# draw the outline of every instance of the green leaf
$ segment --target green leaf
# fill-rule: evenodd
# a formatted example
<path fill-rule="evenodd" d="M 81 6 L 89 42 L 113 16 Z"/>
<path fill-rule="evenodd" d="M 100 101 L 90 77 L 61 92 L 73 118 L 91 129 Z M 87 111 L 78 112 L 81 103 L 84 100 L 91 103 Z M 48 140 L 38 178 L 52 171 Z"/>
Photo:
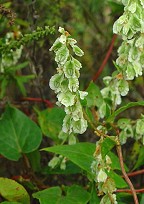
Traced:
<path fill-rule="evenodd" d="M 60 188 L 61 187 L 54 187 L 38 192 L 33 194 L 33 197 L 39 199 L 40 203 L 41 204 L 87 204 L 90 198 L 90 194 L 85 190 L 81 187 L 77 185 L 73 185 L 73 186 L 67 188 L 66 196 L 62 196 L 62 192 Z"/>
<path fill-rule="evenodd" d="M 105 109 L 105 117 L 108 118 L 111 114 L 111 105 L 108 104 L 108 100 L 106 98 L 105 101 L 105 106 L 106 104 Z"/>
<path fill-rule="evenodd" d="M 113 16 L 117 14 L 121 15 L 121 14 L 123 11 L 123 5 L 119 2 L 114 2 L 113 0 L 109 0 L 108 3 L 111 9 L 111 15 L 113 15 Z"/>
<path fill-rule="evenodd" d="M 143 204 L 144 202 L 144 195 L 143 193 L 141 199 L 140 204 Z"/>
<path fill-rule="evenodd" d="M 98 204 L 100 203 L 100 199 L 97 194 L 95 184 L 93 184 L 91 192 L 91 198 L 89 202 L 89 204 L 95 204 L 93 203 Z"/>
<path fill-rule="evenodd" d="M 109 156 L 112 162 L 111 166 L 112 170 L 116 170 L 116 169 L 121 171 L 121 166 L 120 165 L 119 158 L 116 156 L 117 155 L 112 152 L 110 150 L 107 155 Z M 125 169 L 128 173 L 129 170 L 128 167 L 124 164 Z"/>
<path fill-rule="evenodd" d="M 114 112 L 107 120 L 107 122 L 111 122 L 115 120 L 115 117 L 121 113 L 122 112 L 132 107 L 139 106 L 144 106 L 144 101 L 141 101 L 137 102 L 131 102 L 126 105 L 121 107 Z"/>
<path fill-rule="evenodd" d="M 41 167 L 40 160 L 41 159 L 40 152 L 37 150 L 34 151 L 29 153 L 28 152 L 27 156 L 31 165 L 31 166 L 35 173 L 36 172 L 40 172 L 41 171 Z"/>
<path fill-rule="evenodd" d="M 117 195 L 117 198 L 118 204 L 132 204 L 133 202 L 133 198 L 131 194 L 123 192 L 124 193 L 117 193 L 116 197 Z M 126 200 L 127 202 L 128 203 L 125 202 Z"/>
<path fill-rule="evenodd" d="M 15 21 L 17 25 L 20 25 L 27 28 L 29 25 L 31 23 L 20 18 L 16 18 Z"/>
<path fill-rule="evenodd" d="M 30 204 L 30 198 L 27 192 L 24 187 L 15 181 L 7 178 L 2 178 L 1 176 L 0 181 L 0 195 L 9 201 L 14 201 L 19 202 L 23 204 Z"/>
<path fill-rule="evenodd" d="M 91 110 L 89 109 L 91 108 L 86 107 L 85 110 L 87 115 L 90 120 L 90 121 L 94 121 L 95 119 Z M 89 125 L 91 128 L 90 124 Z"/>
<path fill-rule="evenodd" d="M 42 139 L 42 135 L 40 130 L 38 126 L 24 114 L 16 108 L 9 106 L 8 105 L 0 121 L 0 153 L 6 157 L 7 158 L 11 160 L 17 161 L 21 156 L 24 153 L 28 153 L 33 151 L 37 149 L 38 148 L 40 144 Z"/>
<path fill-rule="evenodd" d="M 90 194 L 85 190 L 81 187 L 77 185 L 74 185 L 69 188 L 68 189 L 66 197 L 62 200 L 65 202 L 60 201 L 59 204 L 87 204 L 90 199 Z"/>
<path fill-rule="evenodd" d="M 35 78 L 35 76 L 34 75 L 20 76 L 14 75 L 13 77 L 19 89 L 24 96 L 26 96 L 26 90 L 24 84 L 26 83 L 30 80 Z"/>
<path fill-rule="evenodd" d="M 136 163 L 133 169 L 134 170 L 143 165 L 144 163 L 144 147 L 142 146 L 139 151 L 139 155 Z"/>
<path fill-rule="evenodd" d="M 61 191 L 60 187 L 51 187 L 53 188 L 46 189 L 33 194 L 32 196 L 37 199 L 39 200 L 40 204 L 57 204 L 60 202 L 58 202 L 61 197 L 61 195 L 62 191 Z"/>
<path fill-rule="evenodd" d="M 88 92 L 88 94 L 85 98 L 87 101 L 87 106 L 90 107 L 97 106 L 97 107 L 101 106 L 101 105 L 103 101 L 103 100 L 99 87 L 97 86 L 92 82 L 90 82 L 89 86 L 86 91 Z"/>
<path fill-rule="evenodd" d="M 93 156 L 93 154 L 95 150 L 95 144 L 89 143 L 76 143 L 78 144 L 70 145 L 63 145 L 55 146 L 42 149 L 45 151 L 52 152 L 58 154 L 60 154 L 66 157 L 81 168 L 86 171 L 90 173 L 91 175 L 91 164 L 94 159 Z"/>
<path fill-rule="evenodd" d="M 26 67 L 26 66 L 30 63 L 26 61 L 26 62 L 21 63 L 17 65 L 10 67 L 7 68 L 8 73 L 9 71 L 14 72 L 22 69 Z"/>
<path fill-rule="evenodd" d="M 102 157 L 104 158 L 108 153 L 116 144 L 114 140 L 110 138 L 107 137 L 107 139 L 106 137 L 102 143 L 101 148 Z"/>
<path fill-rule="evenodd" d="M 115 183 L 117 188 L 124 188 L 128 187 L 128 185 L 122 177 L 114 172 L 115 171 L 109 171 L 111 172 L 107 172 L 108 176 L 113 179 Z"/>
<path fill-rule="evenodd" d="M 59 140 L 58 136 L 62 128 L 63 120 L 65 116 L 65 113 L 63 109 L 61 108 L 49 108 L 41 112 L 38 112 L 38 120 L 43 133 L 45 135 L 49 137 L 55 141 L 59 141 Z"/>
<path fill-rule="evenodd" d="M 14 79 L 15 77 L 16 83 L 20 91 L 23 95 L 24 96 L 28 95 L 26 94 L 26 90 L 23 82 L 19 76 L 15 76 Z"/>
<path fill-rule="evenodd" d="M 116 170 L 121 170 L 121 169 L 118 157 L 112 152 L 110 150 L 107 155 L 109 156 L 112 162 L 111 165 L 112 170 L 118 169 Z"/>

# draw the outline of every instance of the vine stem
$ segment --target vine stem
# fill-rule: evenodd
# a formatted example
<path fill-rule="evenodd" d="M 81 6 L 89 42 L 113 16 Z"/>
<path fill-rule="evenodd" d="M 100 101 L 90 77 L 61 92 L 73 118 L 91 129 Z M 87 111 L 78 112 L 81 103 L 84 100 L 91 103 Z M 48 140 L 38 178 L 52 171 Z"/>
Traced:
<path fill-rule="evenodd" d="M 144 174 L 144 169 L 143 169 L 141 170 L 140 170 L 126 174 L 130 177 L 132 177 L 137 175 Z"/>
<path fill-rule="evenodd" d="M 114 34 L 111 41 L 110 46 L 102 63 L 100 67 L 96 73 L 93 77 L 92 80 L 95 81 L 96 81 L 99 76 L 103 70 L 112 52 L 116 38 L 118 37 L 116 36 L 118 35 Z"/>
<path fill-rule="evenodd" d="M 122 173 L 124 177 L 124 178 L 128 184 L 130 188 L 130 190 L 133 196 L 134 202 L 134 204 L 139 204 L 138 198 L 137 197 L 136 190 L 135 190 L 133 185 L 126 172 L 124 166 L 123 158 L 121 146 L 120 144 L 119 145 L 118 143 L 116 147 L 119 159 L 122 172 Z"/>
<path fill-rule="evenodd" d="M 50 108 L 51 108 L 55 105 L 53 103 L 46 99 L 38 98 L 24 97 L 20 100 L 24 101 L 28 101 L 37 102 L 43 102 Z"/>
<path fill-rule="evenodd" d="M 124 192 L 132 194 L 132 191 L 129 189 L 117 189 L 116 192 Z M 144 189 L 135 189 L 135 192 L 138 193 L 144 193 Z"/>

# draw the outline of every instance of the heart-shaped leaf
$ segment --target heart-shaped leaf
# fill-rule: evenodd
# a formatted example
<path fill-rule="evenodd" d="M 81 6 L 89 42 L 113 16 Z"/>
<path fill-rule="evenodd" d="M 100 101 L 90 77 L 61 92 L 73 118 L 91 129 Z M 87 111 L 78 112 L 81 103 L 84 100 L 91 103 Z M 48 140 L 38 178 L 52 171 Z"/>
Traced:
<path fill-rule="evenodd" d="M 66 196 L 62 196 L 62 192 L 60 187 L 54 187 L 47 189 L 38 192 L 33 194 L 33 197 L 38 199 L 40 202 L 40 204 L 87 204 L 90 199 L 90 193 L 89 193 L 81 187 L 77 185 L 73 185 L 73 186 L 67 188 Z"/>
<path fill-rule="evenodd" d="M 60 132 L 62 128 L 63 120 L 65 116 L 65 113 L 63 109 L 61 108 L 50 108 L 48 109 L 47 109 L 41 112 L 38 112 L 38 114 L 39 118 L 38 116 L 39 123 L 41 127 L 43 134 L 49 137 L 55 141 L 58 141 L 59 140 L 58 135 Z"/>
<path fill-rule="evenodd" d="M 31 152 L 37 149 L 41 143 L 42 137 L 41 131 L 39 127 L 23 113 L 17 109 L 10 106 L 7 106 L 7 107 L 0 121 L 0 153 L 6 157 L 7 158 L 11 160 L 17 161 L 21 156 L 21 154 Z"/>

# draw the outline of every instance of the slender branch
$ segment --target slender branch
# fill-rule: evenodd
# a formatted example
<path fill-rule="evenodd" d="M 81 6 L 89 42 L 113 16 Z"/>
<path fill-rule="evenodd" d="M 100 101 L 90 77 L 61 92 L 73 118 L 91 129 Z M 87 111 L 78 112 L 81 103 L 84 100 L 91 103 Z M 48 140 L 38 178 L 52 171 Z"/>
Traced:
<path fill-rule="evenodd" d="M 118 143 L 116 147 L 119 159 L 122 172 L 123 175 L 131 190 L 132 196 L 133 194 L 134 202 L 135 204 L 139 204 L 139 202 L 136 194 L 136 190 L 135 190 L 133 185 L 128 176 L 125 170 L 124 165 L 122 151 L 120 143 L 119 145 Z"/>
<path fill-rule="evenodd" d="M 99 76 L 102 72 L 111 54 L 114 46 L 115 41 L 117 37 L 117 36 L 118 35 L 114 34 L 111 41 L 110 46 L 102 63 L 100 67 L 96 73 L 93 77 L 92 80 L 95 81 L 96 81 Z"/>
<path fill-rule="evenodd" d="M 126 174 L 130 177 L 132 177 L 137 175 L 144 174 L 144 169 L 143 169 L 141 170 L 140 170 Z"/>
<path fill-rule="evenodd" d="M 116 192 L 124 192 L 132 194 L 132 191 L 129 189 L 117 189 Z M 138 193 L 144 193 L 144 189 L 135 189 L 135 192 Z"/>
<path fill-rule="evenodd" d="M 25 101 L 30 101 L 39 102 L 43 102 L 50 108 L 51 108 L 55 105 L 48 100 L 46 99 L 37 98 L 25 97 L 20 100 Z"/>

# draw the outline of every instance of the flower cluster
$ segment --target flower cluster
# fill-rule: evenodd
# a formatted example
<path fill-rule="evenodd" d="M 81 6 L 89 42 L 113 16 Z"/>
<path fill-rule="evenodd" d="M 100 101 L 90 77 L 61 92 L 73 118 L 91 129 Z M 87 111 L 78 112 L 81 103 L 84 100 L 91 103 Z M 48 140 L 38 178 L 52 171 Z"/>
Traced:
<path fill-rule="evenodd" d="M 142 75 L 142 73 L 144 66 L 144 34 L 140 34 L 139 36 L 129 40 L 124 41 L 120 47 L 119 47 L 118 51 L 118 55 L 119 55 L 116 61 L 117 66 L 118 65 L 120 73 L 121 71 L 123 75 L 126 80 L 133 80 L 134 78 Z"/>
<path fill-rule="evenodd" d="M 135 0 L 137 1 L 129 0 L 121 0 L 124 5 L 124 12 L 114 24 L 113 28 L 113 32 L 122 36 L 123 40 L 122 44 L 121 45 L 118 50 L 118 57 L 116 61 L 115 65 L 117 69 L 116 75 L 114 71 L 112 77 L 106 77 L 104 78 L 104 82 L 106 86 L 105 88 L 101 90 L 102 95 L 105 99 L 110 98 L 112 103 L 112 107 L 114 111 L 116 107 L 116 106 L 120 104 L 121 104 L 121 96 L 124 96 L 128 94 L 129 88 L 128 80 L 132 80 L 136 77 L 141 76 L 144 68 L 144 25 L 143 21 L 144 17 L 144 4 L 142 0 Z M 99 108 L 99 113 L 101 118 L 103 118 L 106 114 L 106 107 L 108 105 L 104 102 Z"/>
<path fill-rule="evenodd" d="M 50 82 L 49 84 L 51 89 L 54 90 L 57 95 L 58 102 L 57 103 L 58 106 L 64 105 L 65 109 L 66 115 L 63 121 L 63 126 L 62 130 L 64 133 L 68 133 L 70 137 L 73 142 L 69 142 L 74 144 L 74 134 L 81 134 L 85 132 L 87 128 L 87 122 L 84 118 L 82 108 L 80 101 L 84 99 L 84 98 L 87 94 L 87 92 L 81 91 L 79 89 L 79 81 L 78 79 L 80 75 L 80 70 L 82 66 L 80 62 L 75 58 L 74 58 L 70 52 L 70 48 L 74 53 L 74 54 L 80 57 L 84 54 L 82 50 L 76 45 L 77 41 L 75 39 L 71 38 L 69 33 L 62 28 L 60 26 L 59 31 L 61 34 L 61 36 L 57 38 L 50 50 L 55 52 L 55 62 L 56 60 L 58 66 L 57 71 L 55 75 L 51 77 Z"/>
<path fill-rule="evenodd" d="M 113 28 L 113 32 L 122 36 L 124 40 L 131 39 L 135 36 L 135 34 L 139 33 L 143 33 L 144 31 L 144 26 L 143 22 L 144 16 L 144 2 L 141 0 L 122 0 L 122 2 L 124 5 L 124 11 L 123 15 L 119 17 L 119 18 L 114 24 Z"/>
<path fill-rule="evenodd" d="M 103 157 L 101 151 L 101 145 L 103 141 L 102 137 L 96 144 L 96 150 L 94 154 L 94 156 L 95 160 L 92 163 L 91 167 L 92 173 L 94 177 L 95 182 L 97 182 L 99 193 L 99 195 L 104 195 L 100 203 L 101 204 L 107 203 L 111 203 L 112 200 L 114 204 L 117 204 L 116 197 L 116 196 L 114 193 L 116 190 L 115 182 L 108 176 L 108 172 L 109 172 L 111 168 L 111 164 L 112 162 L 109 156 L 107 155 Z"/>
<path fill-rule="evenodd" d="M 138 119 L 135 121 L 133 121 L 127 118 L 123 118 L 119 119 L 118 123 L 118 127 L 121 129 L 120 136 L 119 136 L 121 144 L 125 144 L 128 138 L 130 137 L 135 139 L 136 140 L 140 140 L 141 138 L 143 145 L 144 143 L 144 115 L 142 115 L 140 119 Z"/>
<path fill-rule="evenodd" d="M 144 60 L 144 25 L 143 21 L 144 17 L 144 2 L 141 0 L 135 0 L 137 1 L 129 0 L 123 0 L 122 2 L 125 6 L 123 15 L 115 22 L 113 28 L 113 32 L 117 34 L 120 34 L 124 40 L 118 51 L 118 58 L 116 61 L 117 66 L 119 67 L 119 71 L 122 72 L 123 75 L 126 80 L 133 80 L 135 76 L 136 77 L 141 76 L 144 66 L 143 64 Z"/>
<path fill-rule="evenodd" d="M 101 90 L 101 93 L 103 97 L 105 100 L 109 98 L 111 99 L 112 103 L 112 107 L 115 109 L 117 105 L 121 104 L 122 98 L 121 100 L 121 96 L 126 96 L 129 90 L 129 85 L 127 81 L 120 76 L 118 75 L 114 75 L 116 76 L 108 76 L 103 78 L 104 83 L 106 87 Z M 106 104 L 105 102 L 100 106 L 99 111 L 100 117 L 103 118 L 105 116 L 106 112 Z"/>
<path fill-rule="evenodd" d="M 144 25 L 143 21 L 144 17 L 144 1 L 140 0 L 121 0 L 124 6 L 124 12 L 122 16 L 115 22 L 113 28 L 113 32 L 122 36 L 123 42 L 118 50 L 118 57 L 115 64 L 117 69 L 112 75 L 104 78 L 104 82 L 105 86 L 101 91 L 104 101 L 100 106 L 98 110 L 101 118 L 105 117 L 108 108 L 115 110 L 116 106 L 121 103 L 121 96 L 127 95 L 129 88 L 128 80 L 132 80 L 136 77 L 141 76 L 144 66 Z M 98 185 L 99 195 L 104 195 L 101 200 L 100 204 L 109 203 L 117 203 L 116 199 L 116 195 L 114 193 L 116 189 L 114 181 L 108 176 L 111 166 L 111 160 L 107 155 L 103 156 L 101 152 L 101 148 L 103 141 L 102 137 L 96 145 L 96 150 L 94 156 L 94 160 L 91 166 L 91 168 L 94 178 Z M 132 137 L 137 140 L 142 139 L 144 143 L 144 131 L 141 130 L 144 129 L 144 118 L 143 116 L 139 119 L 132 125 L 131 120 L 127 119 L 120 119 L 118 122 L 118 126 L 121 130 L 120 137 L 121 144 L 125 143 L 128 137 Z M 107 102 L 109 98 L 111 102 Z"/>
<path fill-rule="evenodd" d="M 124 12 L 122 16 L 115 22 L 113 28 L 113 32 L 122 36 L 123 40 L 123 42 L 119 48 L 118 51 L 118 57 L 116 61 L 116 66 L 118 70 L 121 74 L 125 80 L 132 80 L 136 77 L 141 76 L 143 71 L 144 65 L 144 25 L 143 21 L 144 17 L 144 1 L 140 0 L 132 1 L 134 0 L 121 0 L 124 5 Z M 137 120 L 134 126 L 131 123 L 132 121 L 128 119 L 121 119 L 118 121 L 118 125 L 122 131 L 121 131 L 120 135 L 120 139 L 122 144 L 126 143 L 127 138 L 130 137 L 137 139 L 143 138 L 143 132 L 141 131 L 139 132 L 138 128 L 141 124 L 141 127 L 143 126 L 143 116 L 142 119 Z"/>

